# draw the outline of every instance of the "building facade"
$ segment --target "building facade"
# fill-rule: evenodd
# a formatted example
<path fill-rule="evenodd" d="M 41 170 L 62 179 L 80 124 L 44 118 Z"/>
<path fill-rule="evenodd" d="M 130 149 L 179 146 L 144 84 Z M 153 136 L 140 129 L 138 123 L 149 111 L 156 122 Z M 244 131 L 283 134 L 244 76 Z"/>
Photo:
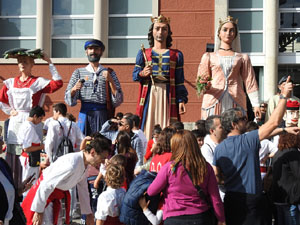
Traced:
<path fill-rule="evenodd" d="M 214 34 L 217 27 L 219 18 L 223 18 L 229 15 L 238 18 L 242 44 L 242 51 L 249 54 L 256 72 L 256 76 L 259 83 L 261 99 L 265 101 L 276 92 L 277 79 L 286 74 L 291 74 L 295 82 L 300 82 L 300 78 L 297 74 L 300 68 L 297 64 L 300 58 L 297 52 L 300 48 L 298 35 L 300 23 L 300 0 L 249 0 L 245 1 L 235 0 L 130 0 L 21 0 L 2 0 L 0 4 L 0 55 L 6 50 L 14 47 L 35 48 L 41 48 L 50 55 L 59 72 L 63 78 L 64 86 L 57 92 L 47 97 L 45 107 L 48 116 L 52 113 L 51 104 L 64 101 L 64 92 L 74 68 L 83 67 L 88 63 L 83 47 L 84 42 L 88 39 L 95 38 L 102 40 L 106 46 L 106 50 L 100 62 L 105 66 L 111 67 L 116 71 L 124 92 L 124 103 L 115 110 L 119 112 L 135 112 L 139 84 L 132 82 L 132 73 L 135 62 L 135 57 L 142 44 L 148 46 L 147 35 L 150 24 L 150 17 L 162 14 L 171 18 L 171 27 L 173 34 L 173 48 L 178 48 L 183 52 L 185 64 L 184 68 L 185 76 L 185 84 L 189 92 L 189 101 L 186 106 L 187 112 L 182 118 L 182 122 L 194 122 L 200 118 L 200 100 L 196 97 L 195 84 L 197 70 L 201 57 L 209 45 L 214 43 Z M 0 59 L 0 85 L 5 79 L 19 75 L 15 59 Z M 33 74 L 50 78 L 50 74 L 46 65 L 40 60 L 36 60 L 36 64 L 33 69 Z M 76 107 L 68 107 L 69 111 L 77 116 L 80 107 L 79 103 Z M 1 112 L 0 121 L 6 120 L 7 116 Z"/>

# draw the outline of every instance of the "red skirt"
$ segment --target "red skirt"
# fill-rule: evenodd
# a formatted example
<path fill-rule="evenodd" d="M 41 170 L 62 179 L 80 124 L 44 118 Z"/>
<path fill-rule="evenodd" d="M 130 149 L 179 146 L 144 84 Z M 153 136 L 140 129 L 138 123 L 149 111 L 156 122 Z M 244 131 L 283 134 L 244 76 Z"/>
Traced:
<path fill-rule="evenodd" d="M 105 220 L 104 225 L 125 225 L 119 221 L 119 217 L 113 217 L 107 216 L 106 221 Z"/>

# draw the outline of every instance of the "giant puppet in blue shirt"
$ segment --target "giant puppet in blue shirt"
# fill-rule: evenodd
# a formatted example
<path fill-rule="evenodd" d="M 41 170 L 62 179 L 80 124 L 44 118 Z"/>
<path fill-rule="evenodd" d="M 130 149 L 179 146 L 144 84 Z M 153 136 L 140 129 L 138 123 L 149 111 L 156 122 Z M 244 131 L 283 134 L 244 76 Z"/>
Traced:
<path fill-rule="evenodd" d="M 150 27 L 148 37 L 150 48 L 144 49 L 143 47 L 138 53 L 136 59 L 136 64 L 133 73 L 133 81 L 140 81 L 140 86 L 139 95 L 136 112 L 141 118 L 141 128 L 145 133 L 147 138 L 151 140 L 151 133 L 155 124 L 159 124 L 164 128 L 174 121 L 180 120 L 179 114 L 182 106 L 189 101 L 187 97 L 188 93 L 184 85 L 184 71 L 183 69 L 184 61 L 182 52 L 176 49 L 171 49 L 172 41 L 169 19 L 162 15 L 152 19 L 152 24 Z M 162 41 L 166 41 L 166 50 L 156 48 L 157 38 L 153 37 L 157 24 L 160 26 L 164 26 L 167 31 L 167 38 Z M 144 69 L 147 65 L 151 65 L 152 71 L 151 76 L 144 76 Z"/>

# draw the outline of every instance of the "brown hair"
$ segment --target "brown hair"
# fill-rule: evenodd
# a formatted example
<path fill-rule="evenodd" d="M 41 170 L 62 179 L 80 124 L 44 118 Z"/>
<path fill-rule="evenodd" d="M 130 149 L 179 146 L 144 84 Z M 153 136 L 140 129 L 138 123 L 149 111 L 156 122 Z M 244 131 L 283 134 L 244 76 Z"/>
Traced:
<path fill-rule="evenodd" d="M 116 164 L 109 164 L 106 169 L 105 180 L 107 185 L 112 188 L 117 189 L 121 187 L 124 181 L 125 177 L 125 173 L 124 168 L 122 165 Z"/>
<path fill-rule="evenodd" d="M 152 23 L 149 28 L 148 34 L 148 38 L 149 46 L 152 48 L 154 45 L 154 40 L 153 33 L 154 23 Z M 168 34 L 166 42 L 166 47 L 169 48 L 172 46 L 172 32 L 169 24 L 167 24 L 168 28 Z"/>
<path fill-rule="evenodd" d="M 207 172 L 207 167 L 205 158 L 202 155 L 195 137 L 190 131 L 186 130 L 182 130 L 175 133 L 171 139 L 171 146 L 172 154 L 171 161 L 173 161 L 171 165 L 176 168 L 176 165 L 181 162 L 184 167 L 190 172 L 192 179 L 193 185 L 199 185 L 204 182 L 204 177 Z"/>
<path fill-rule="evenodd" d="M 292 148 L 297 147 L 299 148 L 300 146 L 300 136 L 298 135 L 291 134 L 287 133 L 283 134 L 281 134 L 279 138 L 278 149 L 282 151 L 284 149 Z"/>
<path fill-rule="evenodd" d="M 136 151 L 132 148 L 131 142 L 131 138 L 127 131 L 120 131 L 119 132 L 116 139 L 116 147 L 118 154 L 123 154 L 130 153 L 136 155 Z"/>
<path fill-rule="evenodd" d="M 154 147 L 153 149 L 153 153 L 156 154 L 160 155 L 166 152 L 171 152 L 171 150 L 170 141 L 172 137 L 176 132 L 176 131 L 173 127 L 169 126 L 169 127 L 164 128 L 159 137 L 158 138 L 157 142 Z"/>
<path fill-rule="evenodd" d="M 118 155 L 114 155 L 109 161 L 109 164 L 117 164 L 123 166 L 125 168 L 127 164 L 127 160 L 125 156 L 122 154 L 116 154 Z"/>

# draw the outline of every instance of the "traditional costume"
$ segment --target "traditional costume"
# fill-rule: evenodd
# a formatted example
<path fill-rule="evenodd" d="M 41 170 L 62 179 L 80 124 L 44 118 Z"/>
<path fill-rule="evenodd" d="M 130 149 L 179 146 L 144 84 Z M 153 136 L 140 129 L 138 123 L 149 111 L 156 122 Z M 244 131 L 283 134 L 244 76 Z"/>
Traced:
<path fill-rule="evenodd" d="M 74 106 L 77 104 L 77 100 L 81 100 L 81 107 L 78 120 L 78 125 L 84 135 L 89 135 L 95 132 L 100 131 L 102 126 L 107 120 L 113 116 L 114 112 L 114 108 L 120 105 L 123 101 L 123 94 L 120 83 L 114 71 L 111 71 L 110 74 L 116 86 L 117 91 L 115 95 L 112 94 L 108 82 L 102 74 L 103 71 L 109 70 L 101 65 L 100 64 L 96 72 L 93 68 L 90 64 L 84 68 L 79 68 L 74 71 L 67 87 L 65 94 L 65 101 L 67 105 Z M 83 86 L 72 98 L 71 94 L 71 90 L 79 80 L 83 80 Z M 89 46 L 103 46 L 103 43 L 97 40 L 93 40 L 85 43 L 85 49 Z"/>
<path fill-rule="evenodd" d="M 53 64 L 49 64 L 49 69 L 52 76 L 52 81 L 42 77 L 29 76 L 27 80 L 22 82 L 19 76 L 14 78 L 10 78 L 4 81 L 4 85 L 0 91 L 0 106 L 4 113 L 9 115 L 12 110 L 17 111 L 17 115 L 10 117 L 7 135 L 7 154 L 6 159 L 10 165 L 14 174 L 14 180 L 16 185 L 20 184 L 20 179 L 21 168 L 18 163 L 22 148 L 17 145 L 20 144 L 17 139 L 17 134 L 22 123 L 28 118 L 30 109 L 38 105 L 42 107 L 45 101 L 46 93 L 53 93 L 63 86 L 62 78 L 61 77 Z M 18 49 L 18 51 L 7 51 L 5 57 L 17 58 L 20 55 L 26 55 L 37 59 L 41 53 L 36 56 L 29 49 Z"/>
<path fill-rule="evenodd" d="M 86 168 L 84 164 L 84 158 L 82 150 L 81 152 L 71 153 L 60 157 L 53 163 L 43 171 L 43 179 L 40 183 L 33 198 L 30 210 L 34 212 L 43 213 L 47 205 L 48 201 L 55 189 L 58 189 L 62 191 L 67 191 L 77 185 L 78 195 L 80 203 L 81 214 L 90 214 L 92 213 L 90 205 L 89 191 L 88 191 L 86 175 Z"/>
<path fill-rule="evenodd" d="M 69 215 L 70 209 L 70 195 L 69 191 L 63 191 L 59 189 L 55 188 L 47 200 L 47 202 L 44 215 L 42 224 L 45 225 L 53 225 L 62 224 L 62 216 L 60 215 L 61 209 L 61 200 L 64 199 L 65 201 L 65 206 L 66 214 L 65 212 L 66 217 L 65 224 L 70 224 L 70 219 Z M 33 225 L 32 220 L 34 215 L 34 211 L 31 211 L 31 208 L 32 202 L 43 178 L 43 174 L 42 173 L 39 179 L 36 183 L 29 191 L 27 195 L 23 201 L 21 206 L 22 206 L 27 221 L 27 225 Z"/>
<path fill-rule="evenodd" d="M 34 146 L 39 146 L 41 143 L 40 139 L 35 129 L 36 125 L 31 122 L 27 120 L 25 120 L 22 124 L 18 133 L 18 142 L 22 144 L 22 149 L 29 148 L 29 147 Z M 23 181 L 29 177 L 29 176 L 34 175 L 35 181 L 34 181 L 35 183 L 39 176 L 39 165 L 30 165 L 29 154 L 23 150 L 22 151 L 22 153 L 20 157 L 20 161 L 22 166 L 22 181 Z M 38 153 L 41 150 L 37 150 Z"/>
<path fill-rule="evenodd" d="M 171 120 L 172 121 L 180 120 L 179 113 L 178 104 L 182 102 L 187 103 L 188 99 L 187 97 L 188 93 L 184 85 L 184 73 L 183 69 L 184 61 L 182 52 L 176 49 L 169 49 L 162 53 L 157 53 L 153 48 L 145 49 L 145 57 L 142 50 L 139 51 L 136 58 L 136 64 L 133 73 L 133 80 L 140 82 L 139 96 L 137 105 L 136 114 L 140 116 L 141 120 L 141 128 L 149 141 L 151 138 L 151 133 L 155 124 L 160 124 L 163 128 L 169 125 Z M 140 76 L 146 65 L 152 65 L 152 77 L 153 78 Z M 163 16 L 156 18 L 152 18 L 152 23 L 160 22 L 165 23 L 169 23 L 169 19 Z M 152 83 L 152 78 L 154 82 Z"/>
<path fill-rule="evenodd" d="M 218 32 L 216 33 L 215 44 L 215 53 L 205 53 L 202 58 L 199 66 L 197 76 L 203 77 L 208 75 L 212 79 L 210 89 L 205 91 L 202 102 L 201 113 L 202 120 L 211 115 L 219 115 L 226 110 L 230 108 L 241 107 L 245 115 L 246 114 L 247 108 L 246 95 L 244 91 L 244 86 L 253 107 L 259 107 L 259 99 L 258 86 L 255 77 L 255 75 L 249 56 L 245 54 L 240 53 L 240 38 L 237 30 L 237 35 L 232 44 L 232 50 L 235 51 L 234 56 L 221 56 L 218 51 L 220 47 L 220 40 L 218 36 Z M 228 22 L 236 24 L 232 17 L 228 17 L 225 21 L 220 21 L 219 27 L 221 27 Z"/>

